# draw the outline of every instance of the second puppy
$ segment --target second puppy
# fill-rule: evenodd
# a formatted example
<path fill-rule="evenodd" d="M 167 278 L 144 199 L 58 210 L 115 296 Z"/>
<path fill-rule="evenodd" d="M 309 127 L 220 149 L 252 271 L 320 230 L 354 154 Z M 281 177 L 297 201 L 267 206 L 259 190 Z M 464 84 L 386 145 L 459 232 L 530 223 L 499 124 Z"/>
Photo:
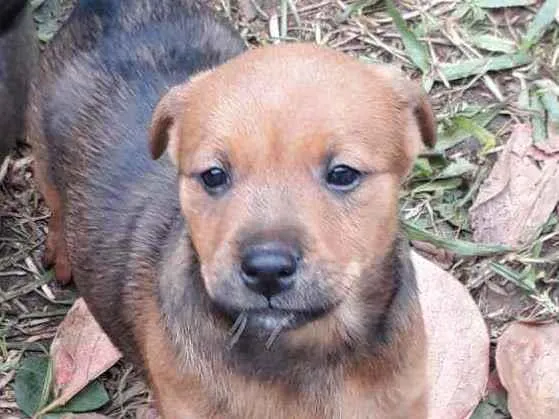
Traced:
<path fill-rule="evenodd" d="M 0 7 L 0 166 L 5 157 L 13 148 L 17 139 L 23 139 L 25 114 L 28 98 L 29 83 L 38 61 L 38 54 L 37 37 L 32 18 L 31 7 L 26 0 L 2 0 Z"/>

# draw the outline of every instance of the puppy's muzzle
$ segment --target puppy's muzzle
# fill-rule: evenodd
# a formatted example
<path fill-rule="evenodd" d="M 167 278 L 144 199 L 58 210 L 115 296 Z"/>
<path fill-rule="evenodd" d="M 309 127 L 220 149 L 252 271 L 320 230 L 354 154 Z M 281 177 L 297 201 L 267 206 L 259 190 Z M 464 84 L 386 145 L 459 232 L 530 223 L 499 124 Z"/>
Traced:
<path fill-rule="evenodd" d="M 244 248 L 241 254 L 241 274 L 243 282 L 250 290 L 269 299 L 274 296 L 290 289 L 293 287 L 300 258 L 300 251 L 293 246 L 279 241 L 269 241 L 249 245 Z"/>

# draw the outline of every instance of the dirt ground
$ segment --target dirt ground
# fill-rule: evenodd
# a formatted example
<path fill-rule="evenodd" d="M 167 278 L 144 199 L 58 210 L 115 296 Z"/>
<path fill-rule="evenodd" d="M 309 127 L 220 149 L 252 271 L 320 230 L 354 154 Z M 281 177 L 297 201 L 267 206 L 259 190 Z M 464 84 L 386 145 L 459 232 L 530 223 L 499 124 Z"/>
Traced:
<path fill-rule="evenodd" d="M 395 25 L 384 1 L 366 0 L 221 0 L 214 3 L 216 10 L 232 20 L 250 45 L 302 40 L 320 43 L 356 56 L 367 62 L 383 62 L 396 64 L 429 89 L 439 124 L 441 145 L 421 156 L 402 193 L 401 217 L 416 249 L 429 256 L 464 283 L 478 304 L 489 328 L 493 345 L 508 323 L 517 318 L 538 320 L 559 319 L 559 213 L 556 208 L 529 243 L 509 251 L 486 252 L 481 246 L 468 246 L 474 239 L 468 211 L 480 187 L 503 148 L 515 124 L 528 123 L 545 130 L 553 113 L 543 100 L 539 88 L 544 82 L 557 94 L 559 82 L 559 24 L 549 23 L 542 37 L 526 46 L 536 13 L 543 1 L 494 1 L 412 0 L 396 2 L 402 20 L 411 31 Z M 31 168 L 32 159 L 29 148 L 22 138 L 16 151 L 0 166 L 0 417 L 21 415 L 15 399 L 13 381 L 22 356 L 47 352 L 58 325 L 76 297 L 74 287 L 60 288 L 40 264 L 49 212 L 36 189 Z M 130 365 L 120 362 L 101 377 L 112 399 L 100 412 L 113 417 L 134 417 L 148 402 L 149 392 Z M 71 0 L 38 0 L 35 13 L 40 40 L 48 41 L 71 8 Z M 524 45 L 529 58 L 519 63 L 484 61 L 472 67 L 471 61 L 516 54 Z M 494 418 L 509 418 L 504 406 L 494 408 Z M 492 8 L 506 3 L 525 4 L 521 7 Z"/>

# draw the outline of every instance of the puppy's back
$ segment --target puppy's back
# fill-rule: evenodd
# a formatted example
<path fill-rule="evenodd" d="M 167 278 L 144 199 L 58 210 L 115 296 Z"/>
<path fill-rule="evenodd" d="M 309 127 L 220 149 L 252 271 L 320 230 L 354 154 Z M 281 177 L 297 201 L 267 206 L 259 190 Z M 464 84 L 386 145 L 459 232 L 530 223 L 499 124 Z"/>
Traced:
<path fill-rule="evenodd" d="M 86 0 L 74 13 L 42 58 L 42 81 L 34 86 L 34 104 L 37 112 L 32 117 L 35 147 L 40 169 L 50 184 L 59 192 L 65 217 L 64 226 L 74 278 L 92 311 L 112 339 L 130 356 L 134 355 L 133 321 L 126 290 L 135 279 L 129 273 L 133 264 L 154 259 L 162 247 L 170 225 L 179 215 L 176 188 L 176 174 L 168 162 L 151 160 L 147 136 L 152 112 L 161 95 L 174 84 L 183 82 L 195 73 L 218 65 L 243 51 L 244 43 L 229 25 L 220 22 L 206 9 L 184 0 Z"/>

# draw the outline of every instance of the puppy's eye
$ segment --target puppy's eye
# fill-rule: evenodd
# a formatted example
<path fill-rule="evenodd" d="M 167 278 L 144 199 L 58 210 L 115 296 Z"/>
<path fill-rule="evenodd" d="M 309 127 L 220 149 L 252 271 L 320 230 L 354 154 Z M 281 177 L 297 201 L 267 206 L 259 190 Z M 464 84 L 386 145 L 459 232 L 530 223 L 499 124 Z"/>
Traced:
<path fill-rule="evenodd" d="M 348 166 L 344 165 L 338 165 L 329 170 L 326 177 L 326 180 L 328 184 L 332 189 L 342 191 L 348 191 L 353 189 L 358 185 L 362 175 L 359 171 Z"/>
<path fill-rule="evenodd" d="M 229 179 L 227 174 L 224 170 L 220 168 L 214 167 L 200 174 L 200 178 L 205 188 L 210 192 L 217 192 L 227 186 Z"/>

